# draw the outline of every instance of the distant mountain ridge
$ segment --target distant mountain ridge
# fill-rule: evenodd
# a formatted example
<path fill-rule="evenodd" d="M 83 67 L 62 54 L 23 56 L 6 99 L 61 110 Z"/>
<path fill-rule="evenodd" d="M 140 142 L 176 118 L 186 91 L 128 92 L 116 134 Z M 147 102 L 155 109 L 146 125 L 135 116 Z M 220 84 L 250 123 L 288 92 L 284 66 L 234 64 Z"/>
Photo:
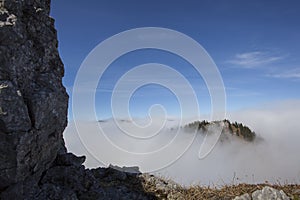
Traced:
<path fill-rule="evenodd" d="M 248 142 L 253 142 L 256 138 L 256 133 L 253 131 L 247 126 L 237 122 L 231 123 L 229 120 L 226 119 L 222 120 L 209 122 L 205 120 L 201 121 L 195 121 L 191 123 L 186 124 L 183 128 L 187 131 L 189 132 L 196 131 L 200 133 L 207 134 L 205 133 L 212 134 L 213 132 L 213 127 L 220 127 L 222 132 L 221 135 L 221 141 L 227 139 L 229 135 L 235 136 Z"/>

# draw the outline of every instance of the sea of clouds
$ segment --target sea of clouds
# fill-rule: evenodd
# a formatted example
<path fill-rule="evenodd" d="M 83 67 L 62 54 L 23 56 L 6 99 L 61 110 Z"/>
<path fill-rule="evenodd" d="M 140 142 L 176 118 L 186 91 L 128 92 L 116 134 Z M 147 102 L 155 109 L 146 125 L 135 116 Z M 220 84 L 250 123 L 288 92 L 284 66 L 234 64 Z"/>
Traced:
<path fill-rule="evenodd" d="M 249 126 L 263 140 L 256 140 L 250 143 L 234 137 L 227 141 L 218 143 L 206 157 L 199 159 L 199 151 L 204 139 L 204 135 L 185 132 L 185 130 L 179 127 L 195 119 L 185 119 L 181 121 L 175 118 L 161 119 L 136 119 L 132 120 L 124 119 L 96 121 L 70 121 L 64 135 L 66 145 L 69 151 L 79 155 L 86 155 L 88 160 L 84 163 L 86 167 L 91 168 L 112 164 L 122 166 L 139 166 L 142 172 L 148 172 L 168 178 L 185 185 L 197 184 L 206 185 L 217 185 L 244 183 L 261 183 L 267 181 L 273 183 L 300 183 L 300 100 L 291 100 L 283 102 L 279 102 L 250 109 L 227 113 L 227 118 L 232 122 L 237 121 Z M 110 150 L 110 146 L 114 146 L 115 150 Z M 208 118 L 203 117 L 199 120 Z"/>

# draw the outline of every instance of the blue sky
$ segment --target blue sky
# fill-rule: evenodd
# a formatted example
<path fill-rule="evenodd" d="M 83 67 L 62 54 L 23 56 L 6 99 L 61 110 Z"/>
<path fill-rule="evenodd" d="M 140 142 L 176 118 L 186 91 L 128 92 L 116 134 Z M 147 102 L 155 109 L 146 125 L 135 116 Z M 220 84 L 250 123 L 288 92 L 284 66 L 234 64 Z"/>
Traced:
<path fill-rule="evenodd" d="M 86 1 L 72 0 L 52 0 L 51 16 L 55 17 L 55 23 L 58 33 L 60 54 L 65 66 L 64 84 L 72 98 L 72 90 L 77 71 L 85 58 L 94 47 L 106 39 L 120 32 L 139 27 L 162 27 L 179 31 L 189 36 L 201 44 L 211 56 L 221 73 L 226 90 L 227 100 L 227 110 L 231 111 L 258 106 L 263 104 L 300 98 L 300 1 L 295 1 L 199 1 L 183 1 L 169 0 L 161 1 L 155 0 L 151 1 L 137 0 L 118 1 L 112 0 L 92 0 Z M 209 112 L 210 106 L 210 99 L 203 80 L 193 70 L 189 63 L 177 56 L 166 52 L 148 49 L 129 53 L 121 57 L 112 64 L 99 84 L 96 95 L 96 111 L 99 118 L 106 118 L 111 116 L 110 106 L 111 90 L 118 79 L 128 70 L 137 65 L 152 62 L 162 63 L 178 69 L 183 75 L 187 76 L 196 92 L 198 97 L 200 110 L 205 113 Z M 130 103 L 130 109 L 135 116 L 145 116 L 149 107 L 154 104 L 163 104 L 169 116 L 176 115 L 180 112 L 176 98 L 167 89 L 154 85 L 140 88 L 133 96 Z M 71 105 L 69 114 L 71 118 Z"/>

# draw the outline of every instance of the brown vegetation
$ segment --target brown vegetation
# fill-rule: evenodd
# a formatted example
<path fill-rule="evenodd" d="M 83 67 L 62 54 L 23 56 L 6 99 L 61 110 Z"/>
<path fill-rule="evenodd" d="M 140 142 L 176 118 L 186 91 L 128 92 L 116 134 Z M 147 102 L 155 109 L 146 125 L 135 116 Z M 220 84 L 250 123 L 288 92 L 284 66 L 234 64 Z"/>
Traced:
<path fill-rule="evenodd" d="M 159 199 L 180 199 L 197 200 L 201 199 L 206 200 L 229 200 L 233 199 L 237 196 L 240 196 L 246 193 L 251 195 L 254 191 L 259 190 L 266 186 L 272 187 L 278 190 L 282 190 L 292 199 L 296 200 L 300 199 L 300 185 L 292 184 L 284 185 L 276 184 L 274 185 L 266 183 L 262 184 L 246 184 L 230 185 L 226 185 L 222 187 L 205 187 L 199 186 L 183 187 L 171 181 L 165 180 L 161 178 L 150 178 L 146 176 L 142 175 L 145 183 L 143 183 L 145 191 L 153 194 Z M 161 185 L 164 184 L 164 187 Z"/>

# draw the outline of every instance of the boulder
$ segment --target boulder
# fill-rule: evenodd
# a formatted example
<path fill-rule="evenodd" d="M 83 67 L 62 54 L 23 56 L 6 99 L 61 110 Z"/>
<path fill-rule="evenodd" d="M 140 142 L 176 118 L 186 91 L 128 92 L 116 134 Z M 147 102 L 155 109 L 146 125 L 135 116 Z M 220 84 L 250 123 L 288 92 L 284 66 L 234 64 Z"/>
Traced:
<path fill-rule="evenodd" d="M 268 186 L 265 186 L 262 190 L 258 190 L 252 193 L 252 199 L 255 200 L 274 200 L 272 199 L 281 200 L 287 200 L 291 199 L 281 190 L 280 191 Z"/>
<path fill-rule="evenodd" d="M 253 192 L 251 196 L 247 193 L 245 194 L 234 198 L 234 200 L 290 200 L 290 199 L 281 189 L 280 191 L 273 188 L 269 186 L 266 186 L 260 190 L 257 190 Z"/>

